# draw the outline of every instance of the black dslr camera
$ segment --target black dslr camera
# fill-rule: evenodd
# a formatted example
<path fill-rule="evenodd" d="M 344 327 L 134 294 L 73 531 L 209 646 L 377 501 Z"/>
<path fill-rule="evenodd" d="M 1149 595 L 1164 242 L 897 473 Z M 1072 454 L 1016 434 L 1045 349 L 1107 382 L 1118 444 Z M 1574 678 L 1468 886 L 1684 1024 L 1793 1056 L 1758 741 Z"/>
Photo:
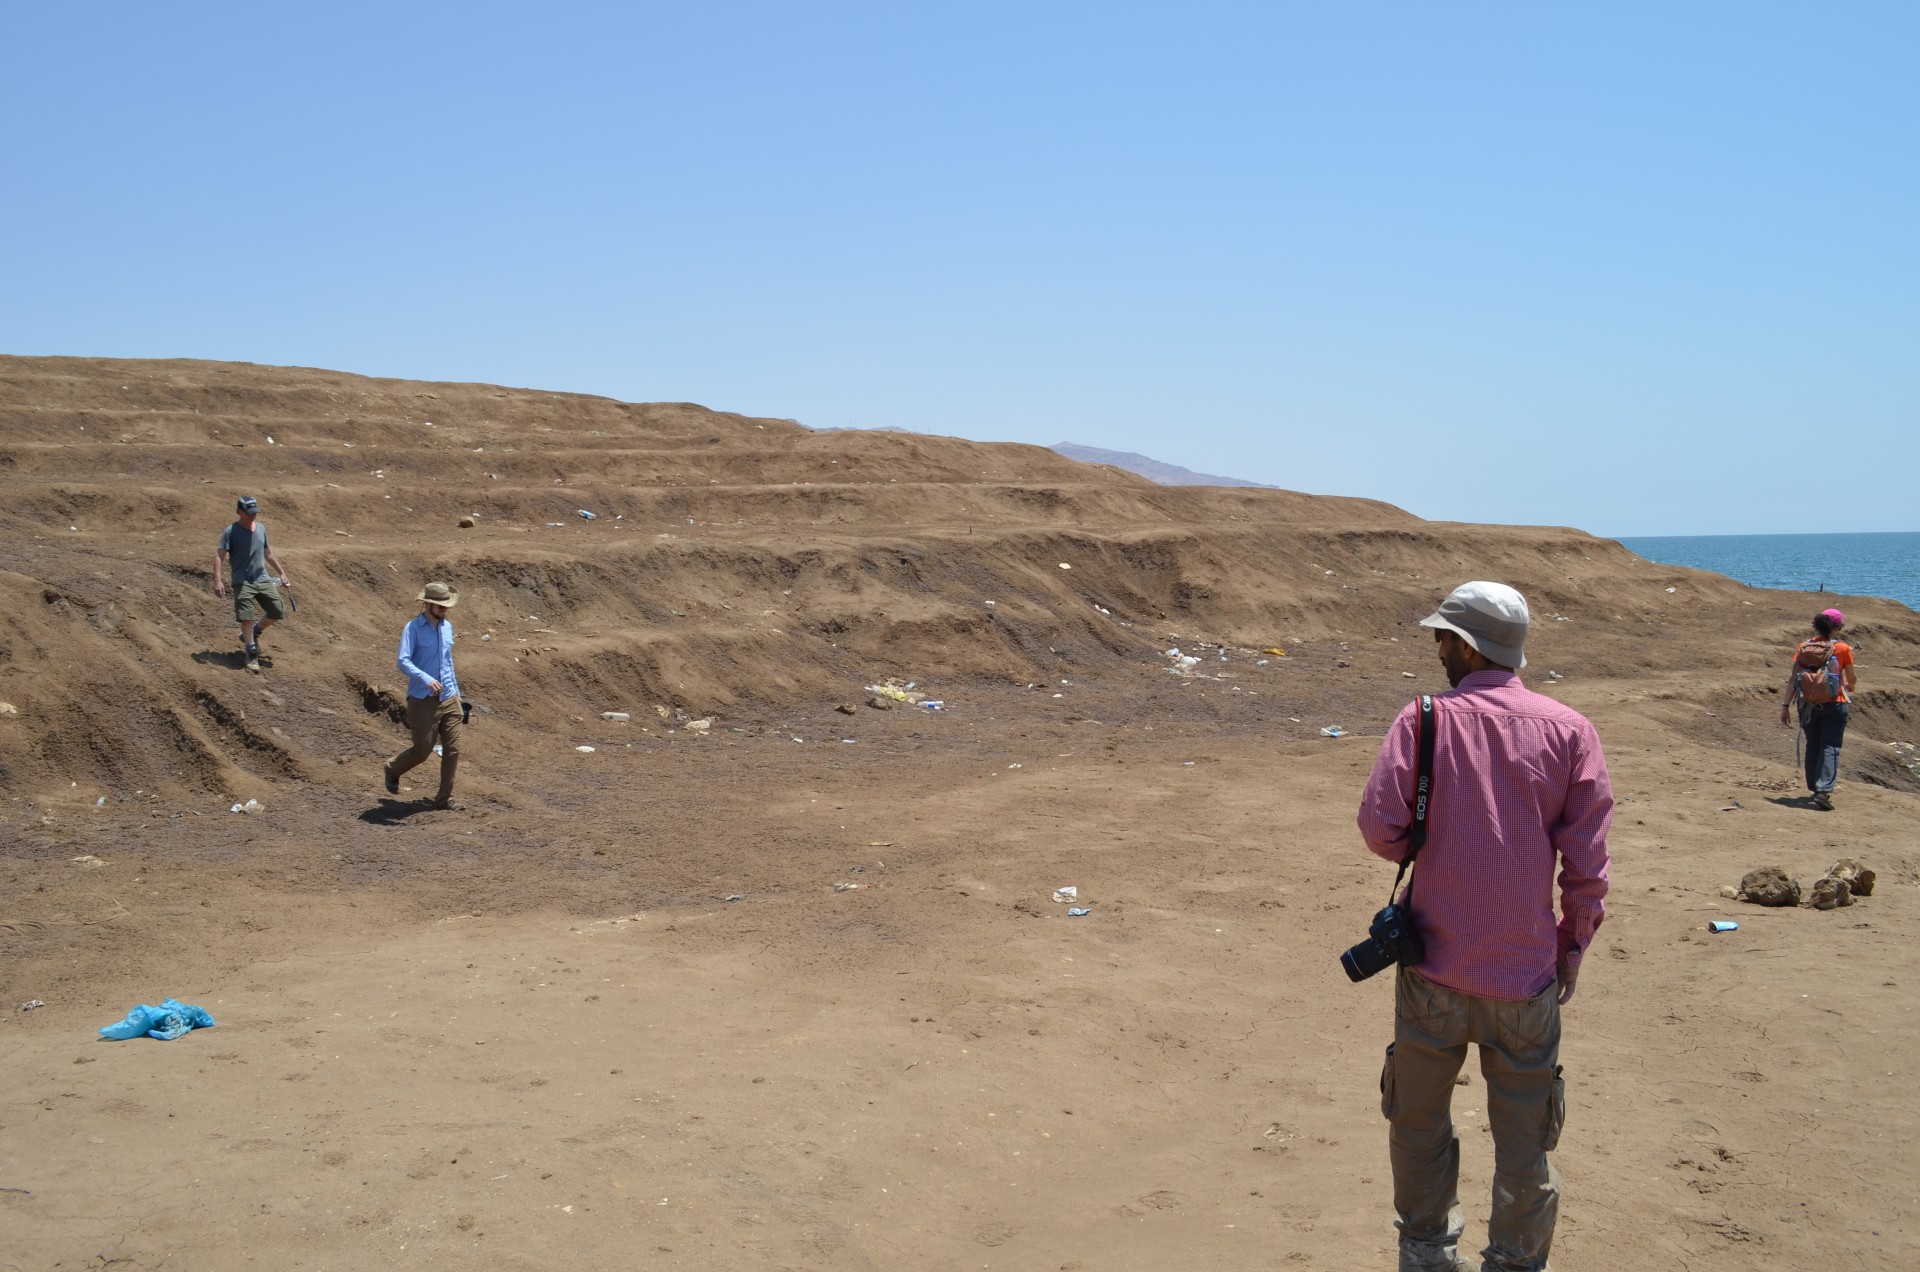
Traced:
<path fill-rule="evenodd" d="M 1358 982 L 1371 977 L 1396 962 L 1406 966 L 1416 966 L 1424 960 L 1424 946 L 1410 910 L 1401 904 L 1390 903 L 1376 914 L 1369 928 L 1369 937 L 1340 955 L 1341 965 L 1351 981 Z"/>

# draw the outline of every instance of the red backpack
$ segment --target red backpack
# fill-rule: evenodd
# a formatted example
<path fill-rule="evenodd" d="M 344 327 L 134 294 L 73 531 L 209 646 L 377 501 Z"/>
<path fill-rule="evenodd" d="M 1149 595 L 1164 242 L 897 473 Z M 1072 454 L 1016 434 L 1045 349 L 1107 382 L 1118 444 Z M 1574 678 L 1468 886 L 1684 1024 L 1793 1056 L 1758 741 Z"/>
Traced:
<path fill-rule="evenodd" d="M 1823 639 L 1804 641 L 1798 649 L 1793 670 L 1793 692 L 1808 705 L 1826 705 L 1840 701 L 1842 678 L 1836 642 Z"/>

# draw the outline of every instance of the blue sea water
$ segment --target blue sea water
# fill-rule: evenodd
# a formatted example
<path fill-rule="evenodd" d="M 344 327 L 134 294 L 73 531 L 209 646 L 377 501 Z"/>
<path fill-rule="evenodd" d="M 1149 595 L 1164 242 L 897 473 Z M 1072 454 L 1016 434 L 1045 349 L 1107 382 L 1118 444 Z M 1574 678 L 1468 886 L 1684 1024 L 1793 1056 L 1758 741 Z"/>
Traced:
<path fill-rule="evenodd" d="M 1752 586 L 1809 591 L 1881 596 L 1920 610 L 1920 532 L 1711 536 L 1623 537 L 1617 541 L 1633 552 L 1653 562 L 1711 570 Z"/>

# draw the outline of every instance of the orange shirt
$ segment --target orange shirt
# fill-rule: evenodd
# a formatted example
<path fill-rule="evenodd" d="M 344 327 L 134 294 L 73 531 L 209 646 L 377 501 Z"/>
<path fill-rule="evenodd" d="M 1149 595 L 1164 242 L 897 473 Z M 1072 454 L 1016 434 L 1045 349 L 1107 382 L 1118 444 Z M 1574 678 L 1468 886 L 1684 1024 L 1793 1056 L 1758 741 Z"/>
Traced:
<path fill-rule="evenodd" d="M 1850 646 L 1846 642 L 1836 640 L 1831 643 L 1842 674 L 1842 685 L 1837 701 L 1844 703 L 1850 702 L 1846 689 L 1847 672 L 1852 668 L 1854 661 Z M 1810 641 L 1802 641 L 1796 648 L 1794 660 L 1797 667 L 1799 653 Z"/>

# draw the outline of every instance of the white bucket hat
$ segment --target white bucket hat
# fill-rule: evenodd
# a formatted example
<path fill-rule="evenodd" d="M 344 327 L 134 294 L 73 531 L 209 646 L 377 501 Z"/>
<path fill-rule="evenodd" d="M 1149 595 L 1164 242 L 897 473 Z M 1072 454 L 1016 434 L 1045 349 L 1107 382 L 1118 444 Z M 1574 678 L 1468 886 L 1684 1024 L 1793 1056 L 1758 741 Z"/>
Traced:
<path fill-rule="evenodd" d="M 1531 620 L 1525 598 L 1515 589 L 1499 582 L 1473 581 L 1462 584 L 1451 592 L 1434 613 L 1419 621 L 1421 626 L 1453 631 L 1490 661 L 1500 666 L 1519 670 L 1526 665 L 1523 648 Z"/>

